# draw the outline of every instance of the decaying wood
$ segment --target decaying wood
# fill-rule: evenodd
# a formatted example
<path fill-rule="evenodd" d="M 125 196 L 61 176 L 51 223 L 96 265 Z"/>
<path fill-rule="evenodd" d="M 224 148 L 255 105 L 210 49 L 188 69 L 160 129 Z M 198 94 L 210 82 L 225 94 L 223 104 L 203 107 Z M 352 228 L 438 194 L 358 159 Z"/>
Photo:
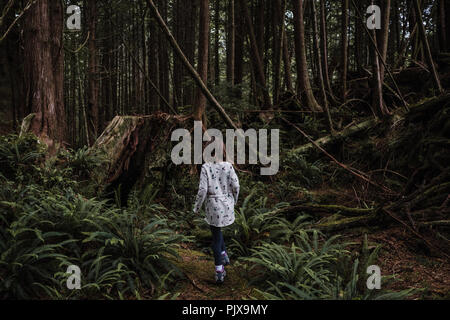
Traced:
<path fill-rule="evenodd" d="M 343 130 L 332 135 L 328 135 L 309 143 L 291 150 L 293 154 L 304 154 L 310 152 L 315 148 L 315 144 L 323 148 L 326 146 L 350 137 L 372 128 L 378 124 L 379 122 L 373 118 L 351 126 Z M 450 93 L 442 96 L 429 99 L 415 105 L 410 106 L 409 116 L 420 116 L 427 113 L 434 112 L 438 108 L 442 108 L 445 104 L 450 103 Z M 393 114 L 401 120 L 406 116 L 403 110 L 399 110 Z"/>
<path fill-rule="evenodd" d="M 146 170 L 152 167 L 163 167 L 170 156 L 170 149 L 171 143 L 170 136 L 172 131 L 184 125 L 186 119 L 181 117 L 160 113 L 149 116 L 116 116 L 107 127 L 91 148 L 89 152 L 95 152 L 104 157 L 106 161 L 104 165 L 96 170 L 92 175 L 101 188 L 108 186 L 108 190 L 113 190 L 120 186 L 121 191 L 125 198 L 125 202 L 127 194 L 138 180 L 142 179 Z"/>
<path fill-rule="evenodd" d="M 363 172 L 349 166 L 339 161 L 320 146 L 313 140 L 303 131 L 299 128 L 285 119 L 280 118 L 288 124 L 292 126 L 298 131 L 306 138 L 310 141 L 313 146 L 325 154 L 329 158 L 339 166 L 353 175 L 369 184 L 381 189 L 386 192 L 394 195 L 393 191 L 369 179 L 368 175 Z"/>
<path fill-rule="evenodd" d="M 373 118 L 368 120 L 361 123 L 356 124 L 345 129 L 332 135 L 328 135 L 314 141 L 318 146 L 323 147 L 346 138 L 350 137 L 363 131 L 372 128 L 379 122 Z M 316 148 L 312 142 L 294 149 L 292 152 L 298 154 L 307 153 Z"/>
<path fill-rule="evenodd" d="M 280 210 L 281 212 L 286 213 L 293 212 L 297 212 L 301 211 L 311 213 L 324 213 L 339 214 L 345 217 L 358 217 L 372 214 L 376 209 L 352 208 L 344 206 L 338 205 L 308 204 L 295 205 L 291 207 L 287 207 Z"/>
<path fill-rule="evenodd" d="M 22 122 L 19 137 L 21 137 L 27 133 L 30 132 L 31 128 L 31 124 L 36 115 L 37 114 L 33 113 L 25 117 Z"/>

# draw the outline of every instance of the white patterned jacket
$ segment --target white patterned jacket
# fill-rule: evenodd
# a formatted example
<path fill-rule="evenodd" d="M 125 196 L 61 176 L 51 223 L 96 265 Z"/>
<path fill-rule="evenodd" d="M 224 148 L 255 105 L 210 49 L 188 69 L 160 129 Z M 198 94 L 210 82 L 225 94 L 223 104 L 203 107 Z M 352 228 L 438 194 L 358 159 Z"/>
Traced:
<path fill-rule="evenodd" d="M 228 162 L 208 163 L 203 165 L 201 170 L 199 188 L 194 207 L 195 214 L 199 211 L 206 199 L 206 214 L 205 221 L 210 225 L 218 227 L 225 227 L 233 224 L 235 220 L 234 207 L 237 202 L 240 188 L 239 181 L 232 164 Z"/>

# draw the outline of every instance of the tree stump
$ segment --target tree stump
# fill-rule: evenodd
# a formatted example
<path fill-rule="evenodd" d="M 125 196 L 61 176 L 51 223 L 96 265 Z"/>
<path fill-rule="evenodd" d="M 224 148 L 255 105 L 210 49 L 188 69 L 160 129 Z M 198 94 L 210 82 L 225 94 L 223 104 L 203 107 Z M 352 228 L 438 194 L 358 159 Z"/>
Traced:
<path fill-rule="evenodd" d="M 186 127 L 186 118 L 160 113 L 147 116 L 116 116 L 107 127 L 91 148 L 89 152 L 97 152 L 105 158 L 105 164 L 94 172 L 92 176 L 97 182 L 100 187 L 99 192 L 112 192 L 120 187 L 121 202 L 125 205 L 130 191 L 138 180 L 142 182 L 146 174 L 153 169 L 164 168 L 170 160 L 171 142 L 171 134 L 173 130 Z"/>

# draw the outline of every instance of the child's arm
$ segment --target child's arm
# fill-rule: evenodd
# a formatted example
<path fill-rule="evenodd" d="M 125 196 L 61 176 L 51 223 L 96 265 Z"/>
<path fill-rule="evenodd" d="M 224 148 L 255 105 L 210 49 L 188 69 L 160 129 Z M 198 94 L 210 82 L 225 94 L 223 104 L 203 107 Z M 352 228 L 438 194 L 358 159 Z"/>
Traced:
<path fill-rule="evenodd" d="M 233 195 L 235 201 L 235 205 L 236 204 L 238 200 L 239 192 L 240 188 L 239 181 L 238 177 L 232 165 L 231 166 L 231 174 L 230 179 L 231 177 L 231 183 Z"/>
<path fill-rule="evenodd" d="M 207 182 L 207 177 L 206 168 L 202 167 L 200 176 L 200 180 L 198 193 L 196 197 L 196 201 L 195 202 L 193 211 L 196 213 L 199 211 L 202 206 L 207 194 L 208 187 Z"/>

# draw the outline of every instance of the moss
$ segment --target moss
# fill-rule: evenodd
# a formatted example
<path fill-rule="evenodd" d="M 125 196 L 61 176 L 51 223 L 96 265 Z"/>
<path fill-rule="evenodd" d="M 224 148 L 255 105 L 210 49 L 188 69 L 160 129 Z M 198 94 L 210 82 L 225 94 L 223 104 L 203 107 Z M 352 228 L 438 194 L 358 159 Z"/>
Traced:
<path fill-rule="evenodd" d="M 207 243 L 211 242 L 211 232 L 208 230 L 210 229 L 196 227 L 192 232 L 192 235 L 201 243 Z"/>
<path fill-rule="evenodd" d="M 216 285 L 214 281 L 214 262 L 206 255 L 199 251 L 187 249 L 179 249 L 178 251 L 180 258 L 174 262 L 188 277 L 187 281 L 182 284 L 182 288 L 178 291 L 183 293 L 179 297 L 179 299 L 186 299 L 209 300 L 214 299 L 237 300 L 247 299 L 254 295 L 254 288 L 250 286 L 245 275 L 246 274 L 241 266 L 235 266 L 231 265 L 226 267 L 227 275 L 224 285 Z M 196 287 L 194 290 L 188 288 L 194 283 Z"/>
<path fill-rule="evenodd" d="M 372 220 L 376 218 L 376 213 L 361 217 L 355 217 L 340 219 L 338 219 L 331 221 L 319 224 L 315 226 L 317 228 L 324 231 L 333 231 L 340 230 L 360 225 L 363 225 L 368 223 Z"/>

